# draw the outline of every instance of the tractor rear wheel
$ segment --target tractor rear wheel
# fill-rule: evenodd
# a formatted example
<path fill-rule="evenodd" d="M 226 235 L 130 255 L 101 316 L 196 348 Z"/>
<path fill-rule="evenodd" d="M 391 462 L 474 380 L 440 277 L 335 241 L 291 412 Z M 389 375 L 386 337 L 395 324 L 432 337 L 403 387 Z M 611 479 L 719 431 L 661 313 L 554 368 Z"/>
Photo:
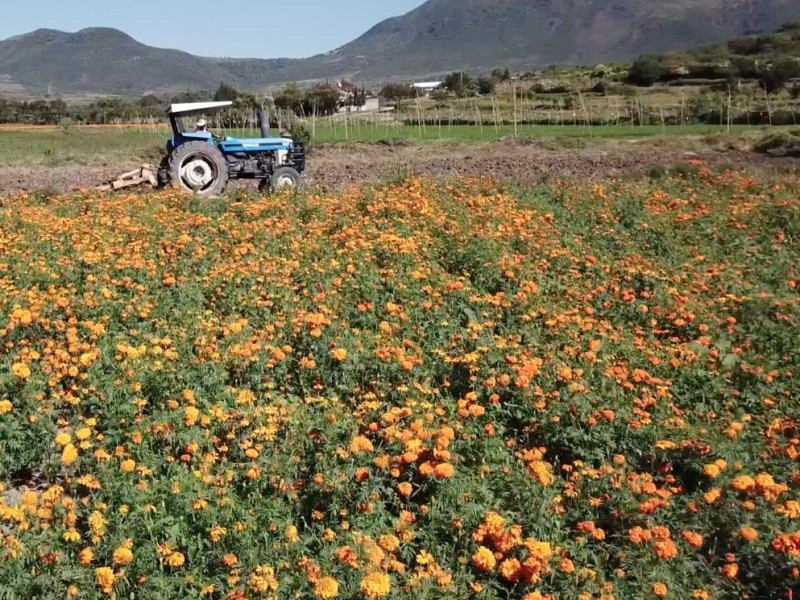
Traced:
<path fill-rule="evenodd" d="M 228 169 L 226 161 L 222 153 L 215 147 L 205 142 L 188 142 L 178 147 L 169 157 L 169 178 L 172 185 L 186 191 L 192 192 L 199 196 L 206 197 L 211 197 L 221 194 L 226 188 L 228 181 Z"/>

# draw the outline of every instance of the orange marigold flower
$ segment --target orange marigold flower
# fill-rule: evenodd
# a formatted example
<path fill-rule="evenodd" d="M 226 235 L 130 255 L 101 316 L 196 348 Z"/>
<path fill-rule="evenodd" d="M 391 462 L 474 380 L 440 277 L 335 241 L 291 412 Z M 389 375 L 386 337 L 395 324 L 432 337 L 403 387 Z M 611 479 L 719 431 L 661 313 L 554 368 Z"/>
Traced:
<path fill-rule="evenodd" d="M 511 558 L 503 561 L 500 565 L 498 571 L 502 579 L 510 583 L 515 583 L 520 579 L 522 568 L 520 561 L 515 558 Z"/>
<path fill-rule="evenodd" d="M 187 406 L 184 410 L 184 423 L 187 427 L 191 427 L 195 425 L 199 418 L 199 410 L 194 406 Z"/>
<path fill-rule="evenodd" d="M 351 442 L 350 447 L 350 451 L 355 454 L 362 452 L 370 452 L 374 451 L 374 447 L 371 441 L 367 437 L 363 436 L 356 436 Z"/>
<path fill-rule="evenodd" d="M 663 597 L 667 595 L 668 591 L 667 587 L 664 583 L 658 582 L 653 584 L 652 589 L 652 594 L 658 597 Z"/>
<path fill-rule="evenodd" d="M 378 598 L 382 598 L 388 595 L 391 590 L 391 581 L 388 575 L 384 573 L 374 572 L 365 576 L 360 583 L 360 588 L 363 594 L 369 598 L 373 599 Z"/>
<path fill-rule="evenodd" d="M 333 350 L 332 349 L 331 354 L 334 359 L 339 362 L 343 362 L 347 357 L 348 354 L 346 349 L 341 348 L 337 348 Z"/>
<path fill-rule="evenodd" d="M 410 496 L 413 491 L 413 485 L 407 482 L 401 482 L 397 487 L 399 495 L 406 497 Z"/>
<path fill-rule="evenodd" d="M 437 465 L 434 469 L 434 473 L 436 477 L 440 479 L 444 479 L 452 477 L 454 473 L 454 468 L 452 464 L 446 463 L 442 463 Z"/>
<path fill-rule="evenodd" d="M 758 536 L 758 532 L 754 528 L 750 527 L 742 527 L 739 532 L 740 535 L 745 541 L 750 542 L 755 540 Z"/>
<path fill-rule="evenodd" d="M 481 545 L 471 558 L 472 564 L 481 571 L 488 572 L 492 571 L 496 564 L 496 558 L 490 549 Z"/>
<path fill-rule="evenodd" d="M 339 585 L 336 579 L 329 577 L 323 577 L 314 582 L 314 593 L 318 598 L 329 599 L 335 598 L 338 594 Z"/>
<path fill-rule="evenodd" d="M 13 405 L 9 400 L 5 399 L 1 401 L 0 402 L 0 415 L 7 414 L 11 412 L 13 408 Z"/>
<path fill-rule="evenodd" d="M 741 492 L 745 492 L 750 491 L 754 489 L 756 484 L 755 480 L 749 476 L 744 475 L 735 478 L 732 483 L 732 487 L 737 491 Z"/>
<path fill-rule="evenodd" d="M 238 557 L 234 554 L 230 553 L 223 556 L 223 564 L 229 568 L 235 566 L 238 562 Z"/>
<path fill-rule="evenodd" d="M 396 536 L 391 534 L 387 534 L 380 537 L 378 542 L 381 548 L 382 548 L 387 552 L 393 552 L 399 548 L 400 542 Z"/>
<path fill-rule="evenodd" d="M 737 577 L 739 570 L 739 566 L 735 563 L 725 564 L 721 569 L 721 572 L 723 576 L 729 579 L 733 579 Z"/>
<path fill-rule="evenodd" d="M 101 589 L 104 594 L 111 594 L 114 585 L 116 580 L 116 576 L 112 569 L 108 567 L 101 567 L 96 569 L 95 570 L 95 579 L 96 583 Z"/>
<path fill-rule="evenodd" d="M 79 564 L 85 567 L 92 563 L 94 559 L 94 555 L 93 550 L 89 548 L 85 548 L 80 552 L 79 557 Z"/>
<path fill-rule="evenodd" d="M 678 552 L 676 545 L 670 540 L 660 540 L 654 543 L 654 552 L 663 560 L 672 560 L 677 556 Z"/>
<path fill-rule="evenodd" d="M 683 531 L 681 535 L 686 542 L 690 545 L 694 547 L 701 547 L 703 544 L 703 536 L 699 533 L 688 531 Z"/>

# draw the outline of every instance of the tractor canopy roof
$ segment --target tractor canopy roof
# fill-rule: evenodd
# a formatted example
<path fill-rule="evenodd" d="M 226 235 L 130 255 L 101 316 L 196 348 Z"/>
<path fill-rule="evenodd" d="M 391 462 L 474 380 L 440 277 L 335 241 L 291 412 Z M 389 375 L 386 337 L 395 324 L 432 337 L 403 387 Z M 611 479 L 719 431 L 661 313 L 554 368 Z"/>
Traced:
<path fill-rule="evenodd" d="M 233 101 L 219 101 L 215 102 L 181 103 L 171 105 L 167 113 L 176 117 L 193 116 L 203 114 L 217 113 L 232 105 Z"/>

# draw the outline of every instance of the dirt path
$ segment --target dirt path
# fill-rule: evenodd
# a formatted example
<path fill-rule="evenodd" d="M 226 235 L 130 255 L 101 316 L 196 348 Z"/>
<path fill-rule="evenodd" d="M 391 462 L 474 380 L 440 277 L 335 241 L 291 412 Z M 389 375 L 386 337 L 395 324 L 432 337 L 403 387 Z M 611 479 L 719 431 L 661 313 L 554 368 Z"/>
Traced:
<path fill-rule="evenodd" d="M 598 179 L 612 177 L 646 175 L 653 167 L 667 167 L 693 159 L 699 159 L 713 166 L 725 166 L 740 169 L 777 172 L 800 169 L 798 159 L 776 159 L 738 150 L 709 148 L 686 139 L 670 140 L 614 141 L 532 141 L 502 140 L 477 144 L 454 144 L 362 143 L 322 147 L 312 151 L 309 156 L 308 183 L 315 187 L 333 191 L 352 184 L 375 183 L 412 174 L 440 178 L 463 176 L 491 176 L 501 180 L 514 180 L 522 182 L 537 182 L 554 177 L 576 177 L 582 179 Z M 142 162 L 135 159 L 127 163 L 99 167 L 63 166 L 0 167 L 0 196 L 26 191 L 50 190 L 56 192 L 67 192 L 104 183 L 124 171 L 137 167 Z"/>

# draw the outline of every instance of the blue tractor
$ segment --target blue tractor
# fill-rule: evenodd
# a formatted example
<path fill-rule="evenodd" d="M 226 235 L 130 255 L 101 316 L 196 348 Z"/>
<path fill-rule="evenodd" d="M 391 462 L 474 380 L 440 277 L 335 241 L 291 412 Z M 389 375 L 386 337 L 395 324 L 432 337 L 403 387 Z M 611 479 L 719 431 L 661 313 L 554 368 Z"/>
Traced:
<path fill-rule="evenodd" d="M 202 197 L 211 197 L 223 193 L 230 180 L 247 179 L 259 181 L 259 190 L 278 188 L 297 188 L 304 176 L 306 166 L 305 151 L 302 145 L 285 136 L 277 137 L 270 136 L 268 119 L 262 110 L 259 114 L 260 138 L 239 138 L 215 135 L 205 129 L 202 122 L 196 127 L 193 119 L 202 115 L 216 114 L 233 103 L 227 102 L 214 102 L 174 104 L 167 110 L 173 136 L 167 143 L 167 154 L 158 170 L 157 179 L 160 186 L 174 186 Z"/>

